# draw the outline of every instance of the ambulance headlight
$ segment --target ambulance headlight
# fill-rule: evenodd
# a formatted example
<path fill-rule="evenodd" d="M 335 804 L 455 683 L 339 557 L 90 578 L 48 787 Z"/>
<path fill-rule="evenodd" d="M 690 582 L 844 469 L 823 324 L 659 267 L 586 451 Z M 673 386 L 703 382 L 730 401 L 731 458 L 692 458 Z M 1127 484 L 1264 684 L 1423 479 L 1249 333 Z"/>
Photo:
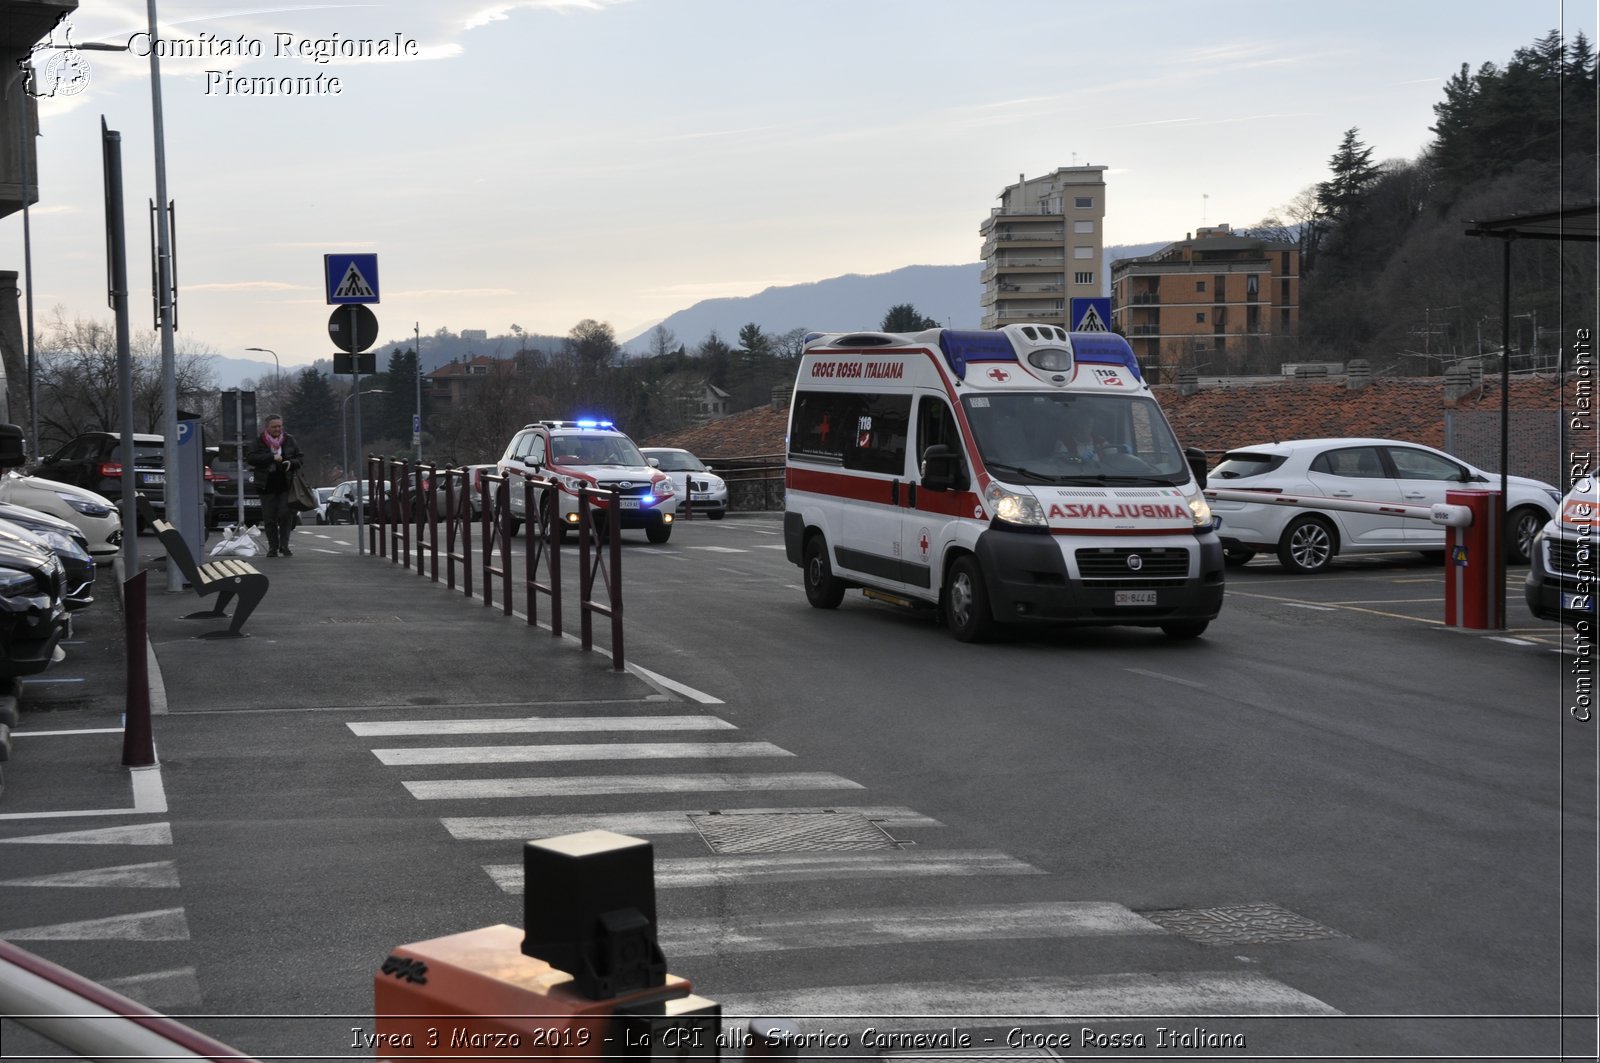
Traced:
<path fill-rule="evenodd" d="M 1203 529 L 1211 527 L 1213 522 L 1213 515 L 1205 496 L 1197 494 L 1186 501 L 1191 512 L 1194 528 Z"/>
<path fill-rule="evenodd" d="M 987 492 L 987 499 L 999 522 L 1026 528 L 1048 530 L 1048 525 L 1043 508 L 1031 493 L 1006 488 L 997 483 L 991 483 Z"/>

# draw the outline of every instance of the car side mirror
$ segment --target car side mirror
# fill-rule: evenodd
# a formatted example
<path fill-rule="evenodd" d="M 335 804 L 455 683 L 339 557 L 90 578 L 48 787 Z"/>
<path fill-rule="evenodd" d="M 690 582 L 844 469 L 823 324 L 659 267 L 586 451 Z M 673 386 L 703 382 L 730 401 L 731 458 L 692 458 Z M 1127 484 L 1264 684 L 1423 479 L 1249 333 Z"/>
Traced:
<path fill-rule="evenodd" d="M 647 457 L 647 464 L 653 468 L 660 468 L 660 462 L 658 458 L 652 457 Z"/>
<path fill-rule="evenodd" d="M 0 468 L 15 468 L 26 464 L 26 445 L 21 427 L 14 424 L 0 424 Z"/>
<path fill-rule="evenodd" d="M 1184 448 L 1184 455 L 1187 463 L 1198 485 L 1203 488 L 1207 485 L 1207 459 L 1204 451 L 1194 447 Z"/>
<path fill-rule="evenodd" d="M 706 473 L 710 473 L 715 471 L 714 468 L 708 465 L 705 465 L 702 471 Z"/>
<path fill-rule="evenodd" d="M 955 449 L 945 444 L 933 444 L 924 451 L 921 468 L 922 487 L 932 490 L 965 490 L 969 484 L 969 479 L 959 454 Z"/>

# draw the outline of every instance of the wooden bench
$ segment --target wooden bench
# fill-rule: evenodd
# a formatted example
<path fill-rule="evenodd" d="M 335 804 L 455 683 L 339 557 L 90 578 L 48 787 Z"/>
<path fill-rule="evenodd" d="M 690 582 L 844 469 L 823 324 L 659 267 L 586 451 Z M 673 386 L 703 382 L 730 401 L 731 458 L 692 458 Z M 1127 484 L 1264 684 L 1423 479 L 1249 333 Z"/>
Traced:
<path fill-rule="evenodd" d="M 220 558 L 197 566 L 182 536 L 174 526 L 157 518 L 149 523 L 161 542 L 171 563 L 176 564 L 193 590 L 203 598 L 216 593 L 217 599 L 214 609 L 185 615 L 181 619 L 225 618 L 227 605 L 237 596 L 238 601 L 229 628 L 213 631 L 195 637 L 206 639 L 234 637 L 248 637 L 242 630 L 244 623 L 264 597 L 269 585 L 268 577 L 246 561 L 236 558 Z"/>

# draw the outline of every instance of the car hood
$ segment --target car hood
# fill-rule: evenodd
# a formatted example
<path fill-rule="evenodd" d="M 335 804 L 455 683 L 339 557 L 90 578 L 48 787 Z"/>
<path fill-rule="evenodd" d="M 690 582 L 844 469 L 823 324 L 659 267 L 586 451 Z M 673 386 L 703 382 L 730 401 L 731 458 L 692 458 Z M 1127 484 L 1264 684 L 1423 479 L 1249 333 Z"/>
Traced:
<path fill-rule="evenodd" d="M 6 474 L 6 480 L 18 482 L 23 486 L 34 490 L 72 497 L 96 503 L 111 509 L 115 514 L 117 506 L 104 496 L 92 491 L 74 485 L 19 473 L 12 472 Z"/>

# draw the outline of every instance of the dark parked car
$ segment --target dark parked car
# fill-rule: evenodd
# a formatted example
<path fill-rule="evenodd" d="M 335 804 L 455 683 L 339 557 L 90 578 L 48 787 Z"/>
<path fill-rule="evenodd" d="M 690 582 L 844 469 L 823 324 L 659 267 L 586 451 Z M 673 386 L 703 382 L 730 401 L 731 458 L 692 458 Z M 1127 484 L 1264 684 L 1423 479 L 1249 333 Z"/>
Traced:
<path fill-rule="evenodd" d="M 0 530 L 19 532 L 33 537 L 53 553 L 62 564 L 65 580 L 63 592 L 66 605 L 72 611 L 92 604 L 96 570 L 94 561 L 88 550 L 88 540 L 81 530 L 65 520 L 25 507 L 0 503 Z"/>
<path fill-rule="evenodd" d="M 235 469 L 224 470 L 207 466 L 206 477 L 213 490 L 208 511 L 207 528 L 220 528 L 240 522 L 239 497 L 238 489 L 241 482 Z M 242 481 L 244 488 L 243 525 L 259 525 L 261 518 L 261 499 L 253 477 L 247 469 Z"/>
<path fill-rule="evenodd" d="M 107 431 L 82 433 L 47 457 L 32 471 L 32 475 L 78 486 L 100 494 L 120 508 L 124 457 L 120 433 Z M 133 434 L 133 462 L 136 490 L 148 500 L 156 514 L 165 515 L 165 495 L 164 436 L 149 434 Z M 204 485 L 208 523 L 213 504 L 214 489 L 208 480 Z"/>

